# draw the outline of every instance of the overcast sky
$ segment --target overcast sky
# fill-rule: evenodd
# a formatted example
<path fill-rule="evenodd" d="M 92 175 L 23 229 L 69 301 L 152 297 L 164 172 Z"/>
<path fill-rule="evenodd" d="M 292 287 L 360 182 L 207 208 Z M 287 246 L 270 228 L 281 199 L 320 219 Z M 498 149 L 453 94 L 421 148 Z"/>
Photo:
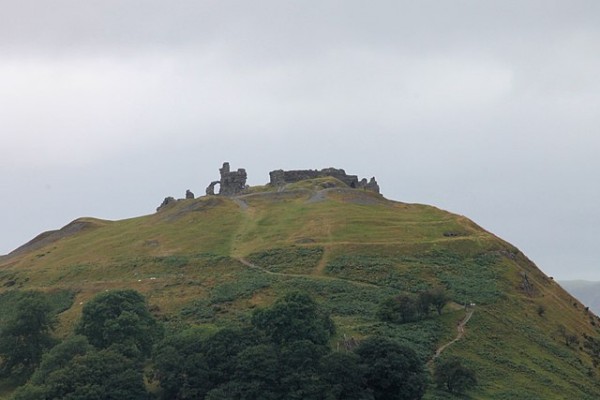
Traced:
<path fill-rule="evenodd" d="M 202 195 L 223 161 L 248 169 L 249 185 L 267 183 L 269 170 L 337 167 L 362 177 L 376 176 L 386 198 L 429 204 L 464 215 L 520 248 L 546 273 L 558 279 L 600 279 L 600 184 L 600 1 L 586 1 L 459 1 L 298 1 L 28 0 L 0 0 L 0 254 L 7 253 L 45 230 L 56 229 L 81 216 L 119 219 L 152 213 L 165 196 L 183 197 L 186 189 Z"/>

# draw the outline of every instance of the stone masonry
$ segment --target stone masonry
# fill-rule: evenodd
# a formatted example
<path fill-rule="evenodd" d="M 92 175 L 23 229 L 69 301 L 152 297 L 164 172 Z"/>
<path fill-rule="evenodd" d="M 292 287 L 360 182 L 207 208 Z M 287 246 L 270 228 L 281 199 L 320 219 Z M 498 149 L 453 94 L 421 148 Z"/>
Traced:
<path fill-rule="evenodd" d="M 275 186 L 282 186 L 288 183 L 298 182 L 303 180 L 327 177 L 333 177 L 343 182 L 351 188 L 364 189 L 379 193 L 380 189 L 374 177 L 372 177 L 368 182 L 366 178 L 359 180 L 356 175 L 349 175 L 342 169 L 330 168 L 326 168 L 321 170 L 292 170 L 288 171 L 280 170 L 275 170 L 270 172 L 270 185 Z"/>
<path fill-rule="evenodd" d="M 348 175 L 343 169 L 329 168 L 319 170 L 274 170 L 269 173 L 270 177 L 269 185 L 277 187 L 284 186 L 285 184 L 297 182 L 304 180 L 328 177 L 332 177 L 344 183 L 350 188 L 361 189 L 371 191 L 376 193 L 380 193 L 380 188 L 374 176 L 368 180 L 365 178 L 359 180 L 358 176 L 354 175 Z M 249 187 L 246 185 L 247 177 L 246 169 L 241 168 L 236 171 L 231 171 L 229 162 L 224 162 L 222 168 L 219 169 L 220 173 L 220 180 L 212 181 L 206 189 L 206 195 L 213 195 L 234 196 L 242 193 Z M 219 184 L 219 192 L 215 193 L 215 186 Z M 193 194 L 190 193 L 190 198 L 192 198 Z"/>
<path fill-rule="evenodd" d="M 231 171 L 229 163 L 225 162 L 220 170 L 220 180 L 211 182 L 206 191 L 207 195 L 215 195 L 215 186 L 219 183 L 219 195 L 232 196 L 239 194 L 247 188 L 246 182 L 247 180 L 247 174 L 245 169 L 241 168 L 236 171 Z"/>

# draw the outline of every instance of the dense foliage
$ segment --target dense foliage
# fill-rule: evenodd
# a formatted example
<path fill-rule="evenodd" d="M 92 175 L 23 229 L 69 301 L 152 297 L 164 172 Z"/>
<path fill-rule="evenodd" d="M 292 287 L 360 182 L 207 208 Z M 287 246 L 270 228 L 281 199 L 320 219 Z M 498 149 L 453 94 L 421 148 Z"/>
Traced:
<path fill-rule="evenodd" d="M 402 294 L 389 298 L 382 302 L 377 312 L 378 317 L 384 321 L 398 323 L 407 323 L 416 321 L 428 317 L 433 308 L 440 316 L 444 307 L 450 298 L 443 287 L 437 287 L 432 289 L 420 292 L 416 295 L 408 294 Z"/>
<path fill-rule="evenodd" d="M 331 334 L 334 332 L 334 325 L 328 315 L 324 315 L 320 313 L 315 302 L 307 294 L 299 292 L 295 292 L 289 294 L 282 299 L 276 302 L 271 308 L 260 310 L 254 313 L 251 324 L 268 336 L 269 340 L 277 344 L 282 344 L 294 341 L 303 340 L 308 340 L 314 343 L 323 345 L 327 343 Z"/>
<path fill-rule="evenodd" d="M 82 317 L 77 329 L 78 336 L 74 336 L 57 345 L 44 355 L 40 364 L 28 383 L 15 392 L 14 400 L 58 399 L 71 400 L 97 400 L 123 399 L 142 400 L 148 397 L 143 378 L 142 365 L 145 356 L 150 354 L 154 341 L 161 331 L 160 327 L 148 310 L 143 295 L 129 289 L 102 293 L 94 298 L 84 307 Z M 44 308 L 38 305 L 35 310 Z"/>
<path fill-rule="evenodd" d="M 122 399 L 141 400 L 148 398 L 144 383 L 142 372 L 134 362 L 123 355 L 109 349 L 101 350 L 89 349 L 84 354 L 76 355 L 62 365 L 56 364 L 54 369 L 48 371 L 35 382 L 39 384 L 29 384 L 18 390 L 12 399 L 16 400 L 58 399 L 79 400 L 118 400 Z"/>
<path fill-rule="evenodd" d="M 47 304 L 38 294 L 32 293 L 22 297 L 2 331 L 5 341 L 20 333 L 28 345 L 23 348 L 16 346 L 20 368 L 36 369 L 29 381 L 14 392 L 13 400 L 104 400 L 121 399 L 144 400 L 156 395 L 163 399 L 302 400 L 337 400 L 420 399 L 425 388 L 425 375 L 422 363 L 414 351 L 391 340 L 378 337 L 368 338 L 352 351 L 335 352 L 328 346 L 335 330 L 332 320 L 311 297 L 302 292 L 291 292 L 279 299 L 271 307 L 255 310 L 248 324 L 235 328 L 207 329 L 198 327 L 174 331 L 154 346 L 162 330 L 148 309 L 144 297 L 131 289 L 101 293 L 86 304 L 75 334 L 57 345 L 50 335 L 54 320 Z M 153 379 L 161 389 L 153 395 L 149 394 L 144 379 L 143 368 L 152 349 Z M 2 361 L 8 368 L 11 358 L 3 354 Z"/>
<path fill-rule="evenodd" d="M 365 384 L 372 391 L 374 400 L 420 399 L 425 392 L 426 384 L 426 376 L 421 362 L 414 351 L 408 347 L 400 345 L 389 339 L 380 337 L 373 337 L 364 341 L 356 350 L 361 362 L 365 369 Z"/>
<path fill-rule="evenodd" d="M 451 393 L 460 394 L 464 393 L 468 389 L 476 385 L 477 383 L 476 375 L 474 371 L 462 365 L 461 361 L 455 358 L 453 358 L 446 360 L 442 360 L 437 363 L 435 367 L 434 379 L 438 387 L 446 390 Z"/>
<path fill-rule="evenodd" d="M 46 300 L 43 294 L 36 292 L 25 292 L 17 302 L 12 317 L 7 320 L 0 331 L 0 355 L 1 359 L 0 370 L 3 374 L 12 374 L 19 375 L 28 374 L 33 371 L 41 359 L 44 351 L 52 346 L 54 342 L 50 334 L 55 322 L 51 307 Z"/>
<path fill-rule="evenodd" d="M 422 364 L 414 351 L 387 339 L 379 338 L 368 339 L 356 348 L 355 352 L 341 353 L 332 351 L 328 344 L 334 324 L 305 293 L 293 292 L 278 300 L 272 307 L 255 311 L 251 326 L 241 329 L 224 329 L 210 335 L 199 329 L 188 330 L 166 339 L 159 345 L 154 359 L 157 377 L 163 390 L 163 399 L 300 399 L 329 400 L 344 399 L 419 399 L 424 393 L 426 380 Z"/>
<path fill-rule="evenodd" d="M 144 355 L 150 355 L 153 343 L 161 333 L 158 325 L 148 310 L 145 299 L 141 294 L 133 290 L 118 290 L 101 293 L 84 306 L 81 319 L 76 329 L 76 333 L 86 336 L 91 344 L 101 350 L 113 346 L 119 347 L 121 351 L 127 351 Z"/>

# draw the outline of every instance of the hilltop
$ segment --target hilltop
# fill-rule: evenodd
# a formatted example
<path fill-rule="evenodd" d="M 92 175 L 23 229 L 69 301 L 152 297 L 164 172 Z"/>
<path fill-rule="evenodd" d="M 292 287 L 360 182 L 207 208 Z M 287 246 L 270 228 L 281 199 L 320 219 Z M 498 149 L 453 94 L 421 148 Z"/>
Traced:
<path fill-rule="evenodd" d="M 3 291 L 34 289 L 50 293 L 73 293 L 73 303 L 59 314 L 58 337 L 70 335 L 84 305 L 98 292 L 119 288 L 132 288 L 146 295 L 153 313 L 170 326 L 190 324 L 216 328 L 246 323 L 254 309 L 272 304 L 277 297 L 293 288 L 309 292 L 330 313 L 338 329 L 331 345 L 339 349 L 378 333 L 413 347 L 424 362 L 430 361 L 444 344 L 440 357 L 458 356 L 478 373 L 479 385 L 470 392 L 472 398 L 501 399 L 597 398 L 600 394 L 598 379 L 599 355 L 589 348 L 600 336 L 600 320 L 544 273 L 517 248 L 486 231 L 467 218 L 427 205 L 402 203 L 384 198 L 375 179 L 360 179 L 341 170 L 329 169 L 307 173 L 275 171 L 267 185 L 254 187 L 245 185 L 246 170 L 230 171 L 228 163 L 221 170 L 221 179 L 210 184 L 206 195 L 195 199 L 192 193 L 178 200 L 168 196 L 155 214 L 117 221 L 81 218 L 56 231 L 44 233 L 0 260 L 0 285 Z M 402 324 L 382 321 L 377 312 L 383 302 L 400 294 L 414 294 L 436 287 L 444 287 L 452 299 L 439 316 Z M 447 398 L 431 386 L 425 398 Z M 221 194 L 213 194 L 218 182 Z M 565 341 L 566 334 L 577 340 Z"/>

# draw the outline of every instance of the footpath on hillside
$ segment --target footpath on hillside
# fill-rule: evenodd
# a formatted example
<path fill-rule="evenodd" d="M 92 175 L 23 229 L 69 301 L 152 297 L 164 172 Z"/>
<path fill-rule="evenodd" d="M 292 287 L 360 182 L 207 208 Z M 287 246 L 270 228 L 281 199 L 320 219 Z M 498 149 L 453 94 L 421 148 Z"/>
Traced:
<path fill-rule="evenodd" d="M 277 276 L 298 278 L 313 279 L 325 280 L 332 281 L 342 281 L 351 283 L 360 286 L 375 288 L 382 287 L 371 283 L 331 276 L 308 274 L 294 274 L 290 273 L 278 272 L 271 271 L 266 268 L 257 265 L 252 263 L 244 258 L 238 257 L 237 260 L 244 265 L 250 268 L 255 269 L 267 274 Z"/>
<path fill-rule="evenodd" d="M 255 269 L 267 274 L 271 275 L 291 277 L 313 279 L 340 280 L 353 283 L 361 286 L 380 287 L 377 285 L 335 277 L 331 277 L 319 275 L 292 274 L 270 271 L 266 268 L 257 265 L 242 257 L 238 257 L 237 260 L 244 265 L 250 268 Z M 432 370 L 434 361 L 449 347 L 463 338 L 466 333 L 466 326 L 475 311 L 473 304 L 467 308 L 465 316 L 460 320 L 458 321 L 457 328 L 457 334 L 454 339 L 442 345 L 436 349 L 435 353 L 430 360 L 426 364 L 429 369 Z"/>
<path fill-rule="evenodd" d="M 457 327 L 457 336 L 452 340 L 448 342 L 437 348 L 435 353 L 432 358 L 428 361 L 427 365 L 430 369 L 432 367 L 433 363 L 447 348 L 463 338 L 466 332 L 465 327 L 475 311 L 472 305 L 467 311 L 465 316 L 458 322 Z"/>

